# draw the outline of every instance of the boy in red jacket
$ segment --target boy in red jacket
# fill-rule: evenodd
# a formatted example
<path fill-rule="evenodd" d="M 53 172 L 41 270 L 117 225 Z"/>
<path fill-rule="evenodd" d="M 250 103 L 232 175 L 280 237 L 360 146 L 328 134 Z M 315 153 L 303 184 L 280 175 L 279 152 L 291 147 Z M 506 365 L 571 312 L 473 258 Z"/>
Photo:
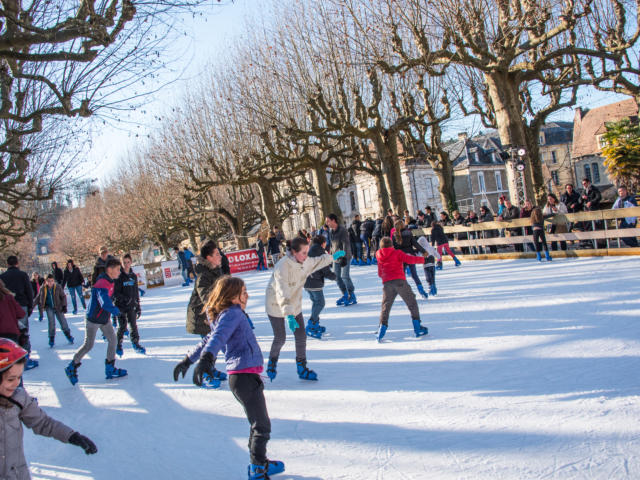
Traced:
<path fill-rule="evenodd" d="M 391 238 L 385 237 L 380 240 L 380 248 L 376 253 L 378 269 L 378 275 L 383 281 L 383 296 L 379 330 L 377 334 L 377 339 L 379 343 L 384 336 L 388 327 L 388 320 L 391 308 L 397 295 L 401 297 L 409 308 L 416 337 L 428 334 L 428 329 L 421 325 L 419 310 L 415 295 L 406 280 L 404 269 L 404 264 L 424 264 L 424 257 L 410 255 L 394 248 Z"/>

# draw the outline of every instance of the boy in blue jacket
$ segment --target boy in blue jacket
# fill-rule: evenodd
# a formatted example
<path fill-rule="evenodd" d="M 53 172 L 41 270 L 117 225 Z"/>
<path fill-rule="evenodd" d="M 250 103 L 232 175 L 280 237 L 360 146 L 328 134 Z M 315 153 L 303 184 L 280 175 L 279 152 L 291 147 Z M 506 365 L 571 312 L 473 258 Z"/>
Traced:
<path fill-rule="evenodd" d="M 84 342 L 71 361 L 64 370 L 73 386 L 78 382 L 77 368 L 81 365 L 82 359 L 93 347 L 97 331 L 101 330 L 108 342 L 107 355 L 105 362 L 105 370 L 106 380 L 127 375 L 127 370 L 115 368 L 116 342 L 116 334 L 110 319 L 111 315 L 120 316 L 120 310 L 110 301 L 114 291 L 114 281 L 120 275 L 121 263 L 117 258 L 109 258 L 106 262 L 105 273 L 99 275 L 91 290 L 91 296 L 85 322 L 86 329 Z"/>

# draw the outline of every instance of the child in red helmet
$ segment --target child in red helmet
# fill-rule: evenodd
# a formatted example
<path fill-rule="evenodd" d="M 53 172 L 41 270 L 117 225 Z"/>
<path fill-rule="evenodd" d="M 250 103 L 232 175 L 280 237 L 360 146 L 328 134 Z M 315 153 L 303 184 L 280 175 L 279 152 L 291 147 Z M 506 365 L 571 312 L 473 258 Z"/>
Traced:
<path fill-rule="evenodd" d="M 86 454 L 93 454 L 97 452 L 95 444 L 88 438 L 82 435 L 60 422 L 48 416 L 38 405 L 36 400 L 32 397 L 20 386 L 21 378 L 26 361 L 27 351 L 9 339 L 0 338 L 0 478 L 31 479 L 24 453 L 22 441 L 22 424 L 32 429 L 36 434 L 55 438 L 64 443 L 70 443 L 84 449 Z"/>

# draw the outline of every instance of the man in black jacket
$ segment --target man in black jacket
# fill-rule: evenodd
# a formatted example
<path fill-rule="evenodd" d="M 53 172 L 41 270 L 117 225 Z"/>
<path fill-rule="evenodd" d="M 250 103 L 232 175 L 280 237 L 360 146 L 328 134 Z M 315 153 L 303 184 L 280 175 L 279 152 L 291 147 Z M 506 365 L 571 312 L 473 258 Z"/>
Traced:
<path fill-rule="evenodd" d="M 369 265 L 371 264 L 371 252 L 372 244 L 371 246 L 373 231 L 375 227 L 375 223 L 372 219 L 368 218 L 360 225 L 360 238 L 363 243 L 363 248 L 366 249 L 366 264 Z M 364 250 L 361 258 L 364 260 Z"/>
<path fill-rule="evenodd" d="M 19 262 L 17 257 L 12 255 L 7 258 L 7 270 L 0 275 L 0 278 L 4 283 L 7 289 L 13 293 L 17 302 L 28 315 L 18 320 L 18 324 L 20 332 L 19 344 L 30 353 L 31 347 L 29 336 L 29 317 L 33 310 L 33 304 L 34 296 L 28 274 L 19 269 Z M 37 367 L 39 362 L 29 359 L 25 367 L 26 370 Z"/>
<path fill-rule="evenodd" d="M 67 287 L 73 304 L 73 315 L 77 314 L 77 310 L 76 293 L 81 301 L 83 307 L 86 311 L 86 305 L 82 290 L 82 286 L 84 283 L 84 279 L 80 270 L 74 263 L 72 259 L 69 259 L 63 274 L 62 288 Z"/>
<path fill-rule="evenodd" d="M 116 352 L 119 356 L 123 355 L 122 341 L 128 324 L 130 332 L 130 338 L 135 351 L 142 354 L 146 353 L 146 349 L 140 345 L 139 340 L 140 339 L 137 324 L 137 319 L 140 318 L 141 312 L 139 292 L 137 275 L 131 270 L 132 260 L 131 255 L 127 253 L 122 258 L 122 266 L 120 276 L 114 281 L 114 293 L 113 295 L 114 303 L 120 311 L 118 318 L 117 343 Z"/>
<path fill-rule="evenodd" d="M 55 282 L 61 285 L 62 285 L 63 281 L 63 273 L 61 269 L 57 266 L 59 265 L 55 261 L 51 263 L 52 271 L 53 277 L 54 275 Z"/>
<path fill-rule="evenodd" d="M 324 283 L 324 279 L 336 280 L 336 276 L 329 266 L 328 266 L 312 273 L 307 279 L 304 286 L 310 296 L 312 303 L 311 314 L 306 329 L 306 335 L 320 339 L 327 329 L 319 324 L 319 316 L 325 305 L 325 300 L 323 292 Z M 322 256 L 326 253 L 326 240 L 322 235 L 313 237 L 311 246 L 308 255 L 310 258 Z"/>
<path fill-rule="evenodd" d="M 351 224 L 349 232 L 352 245 L 352 253 L 353 253 L 355 249 L 355 255 L 353 259 L 352 264 L 357 265 L 357 264 L 364 265 L 364 262 L 362 260 L 362 242 L 361 238 L 360 233 L 362 222 L 361 222 L 359 214 L 356 214 Z"/>
<path fill-rule="evenodd" d="M 575 190 L 573 184 L 565 184 L 565 192 L 561 196 L 561 202 L 564 203 L 567 209 L 568 213 L 575 213 L 581 211 L 582 207 L 580 195 Z"/>
<path fill-rule="evenodd" d="M 345 256 L 334 263 L 334 271 L 337 278 L 337 282 L 343 296 L 337 300 L 336 305 L 342 305 L 346 306 L 358 303 L 354 291 L 354 286 L 350 278 L 349 272 L 350 268 L 350 262 L 352 254 L 349 236 L 345 227 L 339 224 L 339 220 L 336 214 L 332 213 L 326 217 L 326 225 L 330 228 L 331 255 L 341 249 L 345 252 Z"/>
<path fill-rule="evenodd" d="M 586 211 L 592 211 L 600 209 L 600 204 L 602 197 L 601 193 L 598 188 L 594 186 L 588 178 L 585 178 L 582 180 L 583 190 L 581 197 L 583 206 Z"/>

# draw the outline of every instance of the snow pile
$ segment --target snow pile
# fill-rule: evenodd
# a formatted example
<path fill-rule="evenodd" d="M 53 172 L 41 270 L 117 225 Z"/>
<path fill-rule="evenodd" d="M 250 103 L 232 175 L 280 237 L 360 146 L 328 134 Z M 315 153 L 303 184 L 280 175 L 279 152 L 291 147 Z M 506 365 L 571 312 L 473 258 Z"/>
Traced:
<path fill-rule="evenodd" d="M 383 345 L 374 341 L 380 309 L 381 286 L 374 267 L 351 267 L 359 305 L 336 308 L 338 290 L 333 282 L 325 289 L 328 305 L 320 320 L 329 330 L 324 340 L 308 339 L 309 366 L 319 374 L 319 382 L 307 382 L 296 378 L 292 335 L 281 353 L 277 381 L 266 384 L 266 398 L 272 421 L 269 456 L 285 461 L 287 472 L 273 478 L 302 480 L 355 479 L 634 479 L 640 478 L 640 340 L 640 296 L 637 283 L 640 257 L 558 259 L 547 265 L 530 260 L 467 262 L 458 270 L 449 263 L 437 275 L 438 297 L 419 300 L 423 323 L 429 327 L 430 336 L 414 339 L 407 309 L 398 297 Z M 59 332 L 55 349 L 47 348 L 46 322 L 31 321 L 32 341 L 42 366 L 25 374 L 26 388 L 51 415 L 95 440 L 100 453 L 87 457 L 80 449 L 26 432 L 25 449 L 35 479 L 208 479 L 231 480 L 246 478 L 248 422 L 225 382 L 221 390 L 198 389 L 187 378 L 175 384 L 170 376 L 173 366 L 198 339 L 184 331 L 189 288 L 169 287 L 149 291 L 143 299 L 141 342 L 147 349 L 147 356 L 134 353 L 125 338 L 125 356 L 115 364 L 130 371 L 126 379 L 104 380 L 105 343 L 99 341 L 79 369 L 79 385 L 72 387 L 62 371 L 77 346 L 68 346 Z M 245 274 L 250 296 L 248 310 L 266 358 L 271 340 L 271 329 L 264 311 L 264 291 L 270 273 Z M 82 341 L 83 318 L 69 316 L 77 344 Z M 311 309 L 305 295 L 305 318 Z"/>

